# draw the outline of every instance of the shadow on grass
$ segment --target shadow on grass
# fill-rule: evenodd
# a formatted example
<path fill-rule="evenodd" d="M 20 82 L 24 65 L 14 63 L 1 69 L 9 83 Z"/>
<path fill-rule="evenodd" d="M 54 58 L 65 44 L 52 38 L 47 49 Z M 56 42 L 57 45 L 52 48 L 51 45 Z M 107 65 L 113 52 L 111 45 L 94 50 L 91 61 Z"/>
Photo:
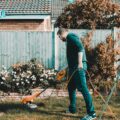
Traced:
<path fill-rule="evenodd" d="M 43 116 L 48 115 L 52 116 L 50 115 L 52 115 L 64 117 L 76 118 L 80 118 L 81 116 L 76 115 L 78 114 L 66 114 L 64 110 L 53 110 L 49 109 L 48 111 L 48 109 L 44 110 L 38 109 L 41 107 L 45 107 L 44 103 L 40 103 L 36 104 L 38 105 L 38 108 L 36 109 L 31 109 L 26 106 L 27 105 L 16 103 L 0 103 L 0 112 L 2 112 L 12 114 L 16 114 L 21 113 L 26 114 L 26 112 L 31 114 L 34 113 L 32 114 L 36 113 L 35 114 L 37 113 L 37 115 L 45 115 Z"/>
<path fill-rule="evenodd" d="M 26 110 L 25 105 L 20 104 L 16 103 L 0 103 L 0 112 L 6 112 L 10 110 L 14 110 L 18 109 L 25 110 L 25 108 Z"/>

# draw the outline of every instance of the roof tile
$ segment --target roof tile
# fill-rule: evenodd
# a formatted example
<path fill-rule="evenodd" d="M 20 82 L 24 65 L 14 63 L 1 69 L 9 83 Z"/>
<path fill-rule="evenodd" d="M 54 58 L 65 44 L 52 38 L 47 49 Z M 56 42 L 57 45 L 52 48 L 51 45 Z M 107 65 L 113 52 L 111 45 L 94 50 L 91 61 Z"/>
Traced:
<path fill-rule="evenodd" d="M 5 10 L 7 15 L 20 14 L 24 14 L 22 15 L 27 14 L 51 14 L 51 0 L 0 0 L 0 9 Z"/>

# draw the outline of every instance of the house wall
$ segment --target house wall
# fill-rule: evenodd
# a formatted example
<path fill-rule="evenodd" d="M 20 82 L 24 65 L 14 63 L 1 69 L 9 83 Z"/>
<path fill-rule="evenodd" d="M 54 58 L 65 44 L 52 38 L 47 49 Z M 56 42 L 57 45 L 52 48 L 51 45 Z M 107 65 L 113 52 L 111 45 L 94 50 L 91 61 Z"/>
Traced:
<path fill-rule="evenodd" d="M 25 30 L 40 31 L 50 31 L 51 29 L 51 24 L 50 19 L 46 19 L 42 20 L 1 20 L 0 23 L 0 30 Z"/>

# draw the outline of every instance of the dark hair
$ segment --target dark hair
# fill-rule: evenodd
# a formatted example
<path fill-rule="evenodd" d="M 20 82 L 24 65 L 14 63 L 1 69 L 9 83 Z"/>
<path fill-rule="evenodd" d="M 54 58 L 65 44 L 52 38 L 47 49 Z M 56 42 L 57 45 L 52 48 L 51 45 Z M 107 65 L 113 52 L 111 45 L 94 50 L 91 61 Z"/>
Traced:
<path fill-rule="evenodd" d="M 68 32 L 68 29 L 64 28 L 59 28 L 58 32 L 56 33 L 59 35 L 60 35 L 65 32 Z"/>

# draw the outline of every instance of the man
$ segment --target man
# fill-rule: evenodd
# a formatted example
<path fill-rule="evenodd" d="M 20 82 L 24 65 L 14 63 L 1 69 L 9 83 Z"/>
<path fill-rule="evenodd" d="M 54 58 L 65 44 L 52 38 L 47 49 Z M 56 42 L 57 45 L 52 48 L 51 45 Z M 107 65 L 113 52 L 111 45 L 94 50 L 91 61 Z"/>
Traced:
<path fill-rule="evenodd" d="M 72 77 L 69 82 L 68 85 L 68 89 L 70 102 L 69 111 L 71 113 L 76 113 L 76 89 L 81 92 L 84 98 L 86 104 L 87 114 L 86 116 L 81 119 L 82 120 L 93 120 L 97 117 L 96 116 L 93 103 L 92 102 L 92 98 L 89 92 L 86 81 L 86 75 L 85 75 L 87 68 L 87 63 L 85 51 L 82 43 L 77 35 L 73 33 L 68 33 L 68 30 L 63 28 L 60 28 L 57 33 L 59 37 L 62 41 L 67 43 L 67 59 L 69 71 L 69 77 L 73 76 Z"/>

